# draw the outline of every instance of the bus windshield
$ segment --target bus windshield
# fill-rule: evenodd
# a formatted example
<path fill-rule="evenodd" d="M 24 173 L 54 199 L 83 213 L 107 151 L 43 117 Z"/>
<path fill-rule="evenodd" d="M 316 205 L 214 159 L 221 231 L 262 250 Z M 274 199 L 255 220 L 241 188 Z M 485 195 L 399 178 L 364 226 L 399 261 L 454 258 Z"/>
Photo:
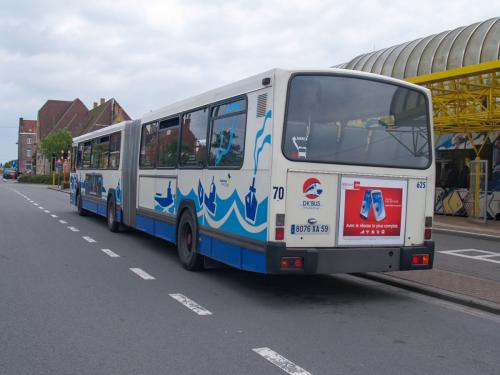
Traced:
<path fill-rule="evenodd" d="M 428 104 L 424 93 L 401 86 L 371 79 L 332 75 L 297 75 L 292 78 L 289 87 L 284 134 L 283 151 L 287 158 L 295 161 L 425 169 L 431 164 L 430 132 Z"/>

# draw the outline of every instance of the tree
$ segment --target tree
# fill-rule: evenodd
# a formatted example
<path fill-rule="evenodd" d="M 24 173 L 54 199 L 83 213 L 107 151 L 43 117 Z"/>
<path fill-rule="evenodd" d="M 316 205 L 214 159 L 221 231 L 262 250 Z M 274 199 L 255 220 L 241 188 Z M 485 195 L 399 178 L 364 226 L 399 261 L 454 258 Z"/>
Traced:
<path fill-rule="evenodd" d="M 71 132 L 67 129 L 60 129 L 46 136 L 40 143 L 40 150 L 43 156 L 48 160 L 51 161 L 54 154 L 57 158 L 61 156 L 61 150 L 67 150 L 71 144 L 73 136 Z"/>

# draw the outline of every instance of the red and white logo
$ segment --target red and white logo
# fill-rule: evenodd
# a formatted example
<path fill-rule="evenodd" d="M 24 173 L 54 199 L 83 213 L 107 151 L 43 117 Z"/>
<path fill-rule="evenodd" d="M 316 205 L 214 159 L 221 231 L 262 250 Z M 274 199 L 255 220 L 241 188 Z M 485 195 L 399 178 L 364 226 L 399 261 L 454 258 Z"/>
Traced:
<path fill-rule="evenodd" d="M 322 194 L 323 190 L 321 183 L 318 178 L 309 178 L 304 182 L 303 187 L 303 192 L 305 197 L 312 200 L 316 199 Z"/>

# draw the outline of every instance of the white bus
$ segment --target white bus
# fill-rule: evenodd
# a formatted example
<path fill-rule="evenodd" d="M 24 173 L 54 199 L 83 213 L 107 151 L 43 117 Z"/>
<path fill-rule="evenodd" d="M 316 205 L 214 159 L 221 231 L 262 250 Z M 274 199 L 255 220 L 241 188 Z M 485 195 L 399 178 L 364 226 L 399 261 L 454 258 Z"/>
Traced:
<path fill-rule="evenodd" d="M 109 228 L 115 232 L 122 226 L 132 227 L 176 244 L 181 262 L 186 269 L 194 270 L 202 268 L 205 261 L 214 260 L 240 269 L 263 273 L 333 273 L 406 270 L 432 268 L 435 243 L 431 239 L 435 176 L 430 92 L 424 88 L 398 80 L 366 73 L 334 69 L 308 70 L 287 70 L 275 69 L 144 114 L 140 120 L 114 125 L 74 139 L 73 145 L 76 155 L 71 178 L 71 201 L 82 215 L 89 211 L 108 217 Z"/>

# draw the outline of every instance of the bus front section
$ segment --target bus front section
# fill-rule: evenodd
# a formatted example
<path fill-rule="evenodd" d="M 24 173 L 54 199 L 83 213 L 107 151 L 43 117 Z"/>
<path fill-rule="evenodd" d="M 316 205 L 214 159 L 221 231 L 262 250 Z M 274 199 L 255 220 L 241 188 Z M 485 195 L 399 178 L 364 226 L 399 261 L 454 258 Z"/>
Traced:
<path fill-rule="evenodd" d="M 431 238 L 434 191 L 434 173 L 430 95 L 426 90 L 404 82 L 366 74 L 348 73 L 312 73 L 291 74 L 288 82 L 281 151 L 274 154 L 285 167 L 273 173 L 273 185 L 283 185 L 286 191 L 284 205 L 272 210 L 276 234 L 283 232 L 281 238 L 271 238 L 268 247 L 268 270 L 272 273 L 302 272 L 307 273 L 343 273 L 429 269 L 433 267 L 434 243 Z"/>

